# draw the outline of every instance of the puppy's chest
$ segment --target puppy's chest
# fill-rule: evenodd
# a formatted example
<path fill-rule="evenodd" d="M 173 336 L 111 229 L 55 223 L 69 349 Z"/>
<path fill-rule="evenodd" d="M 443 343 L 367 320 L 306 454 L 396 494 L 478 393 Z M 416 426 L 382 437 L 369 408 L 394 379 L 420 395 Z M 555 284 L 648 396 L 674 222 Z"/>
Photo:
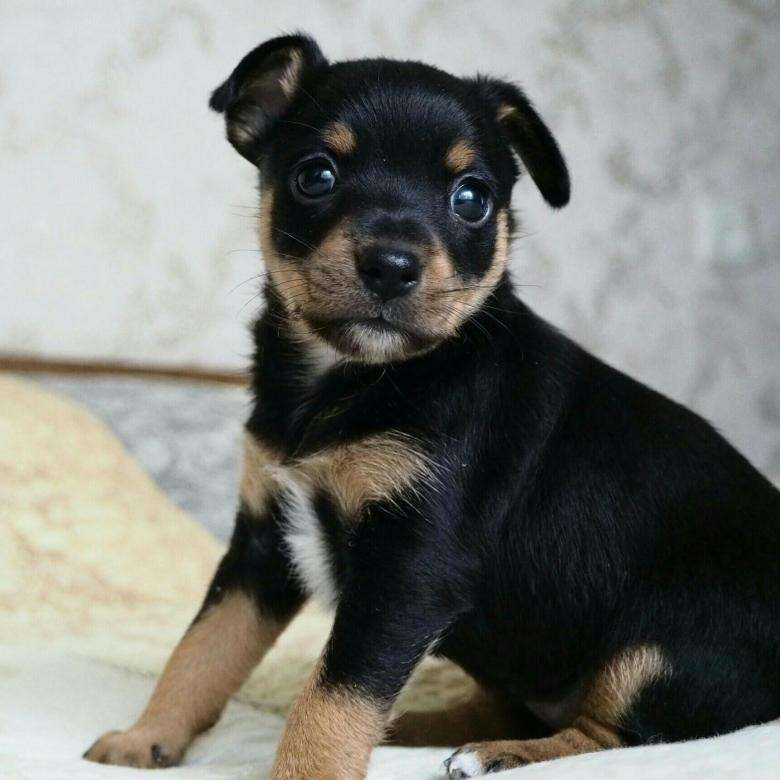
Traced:
<path fill-rule="evenodd" d="M 340 526 L 346 526 L 348 518 L 340 515 L 336 518 L 337 528 L 329 528 L 323 510 L 323 501 L 317 487 L 313 485 L 307 468 L 283 467 L 278 477 L 277 494 L 284 540 L 294 571 L 307 593 L 328 607 L 334 606 L 338 597 L 339 587 L 336 561 L 340 555 L 341 535 L 333 533 Z"/>
<path fill-rule="evenodd" d="M 267 447 L 250 434 L 246 435 L 241 492 L 242 500 L 259 522 L 270 522 L 269 509 L 274 502 L 278 507 L 284 540 L 296 573 L 309 594 L 328 604 L 337 601 L 337 565 L 344 540 L 360 522 L 365 508 L 369 503 L 396 500 L 406 492 L 417 492 L 430 480 L 429 460 L 412 438 L 398 432 L 385 432 L 354 441 L 334 445 L 302 458 L 289 459 Z"/>

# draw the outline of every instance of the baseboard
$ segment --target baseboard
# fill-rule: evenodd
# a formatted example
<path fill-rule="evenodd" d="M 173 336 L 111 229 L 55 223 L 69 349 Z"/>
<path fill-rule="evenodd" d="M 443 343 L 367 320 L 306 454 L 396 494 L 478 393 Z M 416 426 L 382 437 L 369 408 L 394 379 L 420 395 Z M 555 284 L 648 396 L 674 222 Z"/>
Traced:
<path fill-rule="evenodd" d="M 147 364 L 119 361 L 73 360 L 4 353 L 0 353 L 0 371 L 35 373 L 104 375 L 113 375 L 196 381 L 245 386 L 247 382 L 247 375 L 239 371 L 214 370 L 200 367 L 184 365 L 182 366 Z"/>

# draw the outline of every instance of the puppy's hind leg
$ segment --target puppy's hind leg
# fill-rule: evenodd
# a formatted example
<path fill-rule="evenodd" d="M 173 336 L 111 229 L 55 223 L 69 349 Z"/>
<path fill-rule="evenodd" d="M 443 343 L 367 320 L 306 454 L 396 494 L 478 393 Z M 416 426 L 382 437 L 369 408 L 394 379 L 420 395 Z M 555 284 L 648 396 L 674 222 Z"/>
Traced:
<path fill-rule="evenodd" d="M 395 718 L 389 728 L 388 740 L 391 744 L 407 746 L 453 746 L 469 742 L 515 738 L 530 738 L 546 736 L 551 732 L 527 710 L 506 706 L 495 696 L 478 687 L 468 699 L 438 711 L 408 711 Z"/>
<path fill-rule="evenodd" d="M 467 744 L 453 754 L 444 764 L 450 777 L 459 779 L 474 777 L 542 761 L 615 747 L 623 744 L 616 731 L 584 717 L 576 719 L 571 726 L 549 737 L 538 739 L 487 741 Z"/>
<path fill-rule="evenodd" d="M 452 755 L 445 763 L 449 776 L 457 779 L 474 777 L 542 761 L 612 748 L 624 745 L 623 724 L 644 689 L 668 677 L 670 671 L 665 657 L 657 645 L 641 645 L 625 649 L 612 658 L 591 680 L 579 705 L 577 714 L 568 726 L 549 737 L 536 739 L 491 741 L 466 744 Z"/>

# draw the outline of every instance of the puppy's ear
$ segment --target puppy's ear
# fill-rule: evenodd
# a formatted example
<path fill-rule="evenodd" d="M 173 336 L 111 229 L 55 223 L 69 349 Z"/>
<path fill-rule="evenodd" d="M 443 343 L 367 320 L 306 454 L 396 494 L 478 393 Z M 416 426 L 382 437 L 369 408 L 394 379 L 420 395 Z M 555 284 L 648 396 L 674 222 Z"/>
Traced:
<path fill-rule="evenodd" d="M 553 136 L 523 92 L 513 84 L 495 80 L 478 78 L 477 82 L 482 94 L 487 100 L 501 129 L 514 151 L 518 155 L 546 201 L 554 208 L 561 208 L 568 203 L 570 195 L 570 179 L 564 158 Z"/>
<path fill-rule="evenodd" d="M 240 154 L 256 165 L 262 154 L 264 145 L 276 123 L 286 112 L 294 100 L 307 73 L 326 66 L 327 62 L 315 41 L 304 35 L 296 34 L 272 39 L 260 45 L 243 58 L 226 81 L 213 92 L 209 104 L 213 110 L 225 114 L 227 138 Z"/>

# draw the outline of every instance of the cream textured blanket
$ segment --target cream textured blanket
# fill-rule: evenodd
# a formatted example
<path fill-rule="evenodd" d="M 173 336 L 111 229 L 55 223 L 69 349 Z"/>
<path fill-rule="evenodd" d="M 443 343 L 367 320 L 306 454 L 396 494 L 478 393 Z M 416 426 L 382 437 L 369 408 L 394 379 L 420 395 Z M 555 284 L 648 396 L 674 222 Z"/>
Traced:
<path fill-rule="evenodd" d="M 195 522 L 169 503 L 103 424 L 72 403 L 42 391 L 34 384 L 0 375 L 0 778 L 136 777 L 140 771 L 92 765 L 80 760 L 80 754 L 101 731 L 128 725 L 142 707 L 169 652 L 195 613 L 223 547 Z M 220 778 L 262 777 L 270 763 L 284 712 L 317 657 L 328 630 L 329 617 L 309 608 L 287 630 L 217 726 L 194 743 L 183 767 L 165 771 L 165 777 Z M 780 726 L 772 724 L 714 740 L 588 756 L 513 771 L 505 776 L 586 778 L 629 777 L 780 776 Z M 428 710 L 463 695 L 471 683 L 450 665 L 431 661 L 423 665 L 405 692 L 400 706 Z M 370 778 L 440 778 L 439 765 L 449 751 L 377 748 L 372 759 Z"/>

